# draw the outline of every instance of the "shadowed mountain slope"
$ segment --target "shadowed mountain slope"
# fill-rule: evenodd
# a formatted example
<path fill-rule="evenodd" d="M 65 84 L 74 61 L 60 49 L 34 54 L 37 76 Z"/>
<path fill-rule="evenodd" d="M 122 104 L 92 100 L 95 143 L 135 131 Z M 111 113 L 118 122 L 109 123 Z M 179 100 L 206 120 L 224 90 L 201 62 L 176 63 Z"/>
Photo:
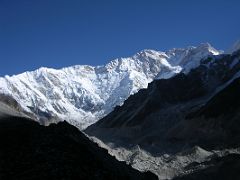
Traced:
<path fill-rule="evenodd" d="M 144 170 L 148 169 L 157 174 L 160 179 L 169 179 L 184 174 L 188 174 L 200 170 L 198 169 L 184 169 L 194 162 L 201 163 L 211 160 L 214 156 L 223 157 L 234 152 L 239 153 L 240 141 L 240 98 L 239 94 L 240 90 L 240 50 L 230 55 L 223 55 L 202 60 L 200 66 L 192 70 L 187 74 L 180 74 L 168 79 L 157 80 L 149 84 L 148 88 L 140 91 L 125 101 L 123 106 L 115 108 L 113 112 L 85 130 L 87 134 L 105 143 L 105 147 L 114 155 L 119 159 L 126 161 L 139 170 Z"/>
<path fill-rule="evenodd" d="M 209 109 L 209 113 L 219 113 L 219 117 L 225 111 L 231 112 L 230 106 L 238 109 L 239 105 L 237 101 L 238 96 L 238 80 L 232 82 L 236 77 L 240 76 L 239 71 L 240 73 L 240 51 L 232 55 L 225 55 L 221 56 L 216 59 L 208 59 L 203 61 L 199 67 L 193 70 L 188 75 L 180 74 L 170 79 L 158 80 L 151 83 L 148 88 L 140 91 L 126 100 L 123 106 L 117 107 L 107 116 L 85 130 L 89 134 L 97 137 L 104 141 L 109 142 L 113 141 L 122 143 L 127 142 L 145 146 L 152 145 L 157 148 L 163 144 L 163 140 L 168 140 L 171 138 L 175 137 L 174 132 L 178 138 L 178 135 L 184 131 L 181 126 L 186 123 L 192 123 L 188 119 L 193 115 L 196 122 L 198 117 L 195 114 L 208 113 L 204 108 Z M 225 88 L 227 85 L 226 93 L 222 92 L 218 94 L 218 92 Z M 175 132 L 176 128 L 181 127 L 179 131 Z M 204 119 L 209 118 L 207 115 Z M 237 60 L 237 64 L 233 62 Z"/>

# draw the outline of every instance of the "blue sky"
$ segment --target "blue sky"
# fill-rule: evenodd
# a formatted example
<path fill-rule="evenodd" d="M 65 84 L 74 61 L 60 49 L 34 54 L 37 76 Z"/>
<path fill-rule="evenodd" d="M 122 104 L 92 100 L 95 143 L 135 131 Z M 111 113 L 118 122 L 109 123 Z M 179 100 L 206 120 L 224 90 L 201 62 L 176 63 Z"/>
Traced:
<path fill-rule="evenodd" d="M 143 49 L 154 49 L 163 51 L 175 47 L 184 47 L 190 45 L 196 45 L 202 42 L 209 42 L 215 47 L 221 49 L 226 49 L 236 40 L 240 38 L 240 0 L 143 0 L 20 0 L 0 0 L 0 76 L 16 74 L 29 70 L 33 70 L 42 66 L 56 68 L 79 64 L 100 65 L 118 57 L 125 57 L 130 56 Z"/>

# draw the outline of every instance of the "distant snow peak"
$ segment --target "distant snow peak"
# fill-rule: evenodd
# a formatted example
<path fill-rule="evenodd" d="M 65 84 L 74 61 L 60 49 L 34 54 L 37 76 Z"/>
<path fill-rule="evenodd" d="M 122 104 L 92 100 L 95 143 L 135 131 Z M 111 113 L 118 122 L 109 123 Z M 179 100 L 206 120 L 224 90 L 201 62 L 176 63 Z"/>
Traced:
<path fill-rule="evenodd" d="M 213 46 L 208 43 L 204 43 L 200 44 L 201 45 L 197 48 L 201 48 L 206 49 L 214 55 L 218 55 L 224 52 L 222 51 L 216 50 Z"/>
<path fill-rule="evenodd" d="M 240 39 L 238 40 L 237 40 L 227 52 L 229 54 L 230 54 L 238 50 L 240 50 Z"/>
<path fill-rule="evenodd" d="M 23 108 L 30 113 L 32 113 L 43 123 L 53 122 L 57 119 L 66 120 L 81 129 L 85 128 L 111 112 L 115 106 L 123 104 L 128 97 L 143 88 L 147 88 L 148 84 L 155 79 L 167 79 L 181 72 L 187 73 L 193 68 L 197 67 L 202 59 L 212 55 L 217 55 L 222 53 L 214 48 L 209 43 L 201 44 L 197 47 L 177 48 L 164 52 L 146 49 L 128 58 L 119 58 L 109 62 L 104 66 L 99 66 L 77 65 L 60 69 L 54 69 L 42 67 L 34 71 L 24 73 L 10 77 L 0 78 L 0 93 L 8 94 L 18 101 Z"/>

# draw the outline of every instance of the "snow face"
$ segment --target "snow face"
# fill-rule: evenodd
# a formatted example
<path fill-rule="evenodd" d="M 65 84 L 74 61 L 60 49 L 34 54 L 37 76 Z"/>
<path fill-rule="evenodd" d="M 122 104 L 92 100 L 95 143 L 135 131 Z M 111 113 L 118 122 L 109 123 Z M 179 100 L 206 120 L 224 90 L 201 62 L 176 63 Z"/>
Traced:
<path fill-rule="evenodd" d="M 0 79 L 0 93 L 10 95 L 17 100 L 24 110 L 34 114 L 40 121 L 43 117 L 45 122 L 52 118 L 56 117 L 67 121 L 81 129 L 85 128 L 111 112 L 115 106 L 120 105 L 131 95 L 143 88 L 147 88 L 148 84 L 155 79 L 166 79 L 171 77 L 180 72 L 186 73 L 200 64 L 200 60 L 212 55 L 217 55 L 221 53 L 208 44 L 202 44 L 197 47 L 190 47 L 183 49 L 175 49 L 165 52 L 150 50 L 144 50 L 128 58 L 122 58 L 116 59 L 103 66 L 98 66 L 78 65 L 60 69 L 41 68 L 31 72 L 25 72 L 21 74 L 12 76 L 6 76 Z"/>

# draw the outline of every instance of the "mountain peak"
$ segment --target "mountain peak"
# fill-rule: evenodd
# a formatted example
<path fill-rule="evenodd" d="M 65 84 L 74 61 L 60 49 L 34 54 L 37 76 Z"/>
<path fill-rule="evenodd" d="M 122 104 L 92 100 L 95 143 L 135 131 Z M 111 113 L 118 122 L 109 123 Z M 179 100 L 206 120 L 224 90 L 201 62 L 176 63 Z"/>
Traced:
<path fill-rule="evenodd" d="M 201 44 L 197 47 L 203 47 L 212 48 L 212 45 L 210 43 L 206 42 L 204 43 L 199 43 Z"/>
<path fill-rule="evenodd" d="M 165 52 L 158 51 L 156 50 L 149 49 L 145 49 L 135 54 L 133 57 L 137 59 L 142 59 L 146 60 L 146 58 L 149 58 L 154 59 L 158 57 L 167 57 L 165 53 Z"/>
<path fill-rule="evenodd" d="M 199 49 L 206 49 L 212 53 L 214 55 L 218 55 L 223 53 L 223 51 L 221 50 L 216 50 L 211 44 L 207 42 L 208 43 L 202 43 L 196 48 Z"/>

